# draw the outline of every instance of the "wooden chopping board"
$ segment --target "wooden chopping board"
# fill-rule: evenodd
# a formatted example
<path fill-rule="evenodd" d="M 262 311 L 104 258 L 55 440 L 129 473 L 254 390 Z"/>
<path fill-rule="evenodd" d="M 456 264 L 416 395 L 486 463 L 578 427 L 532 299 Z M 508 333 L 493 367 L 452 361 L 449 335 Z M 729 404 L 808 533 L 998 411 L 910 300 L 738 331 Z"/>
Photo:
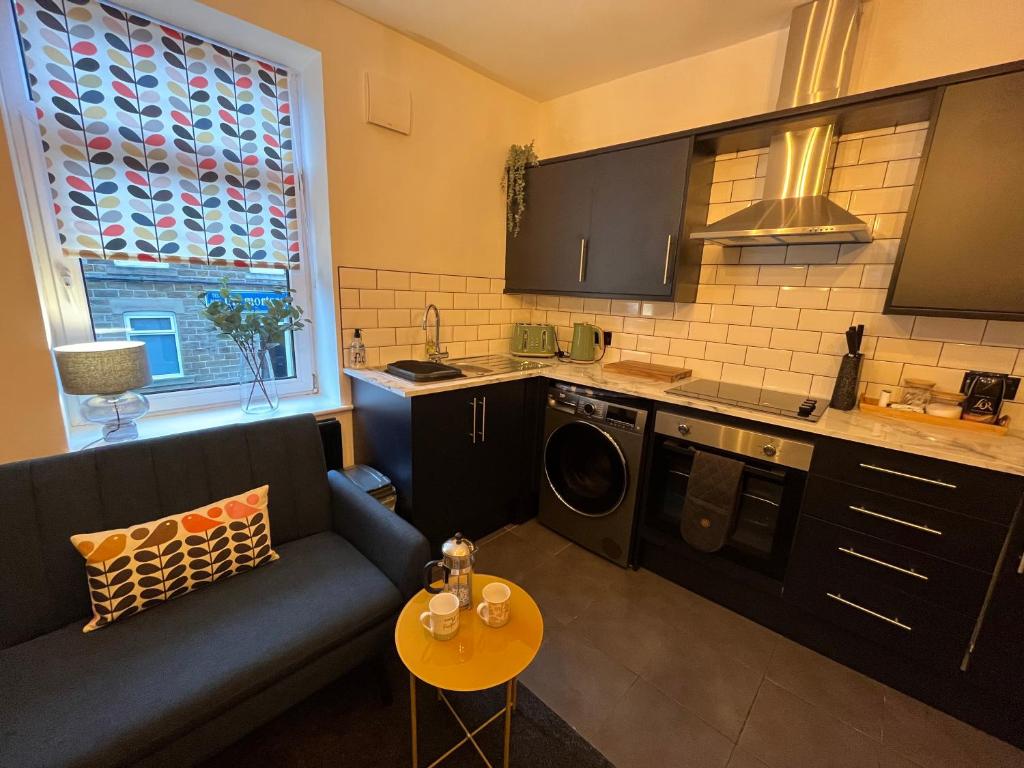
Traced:
<path fill-rule="evenodd" d="M 692 370 L 664 365 L 634 361 L 619 361 L 603 365 L 603 369 L 608 372 L 622 375 L 631 376 L 666 382 L 673 382 L 691 376 Z"/>

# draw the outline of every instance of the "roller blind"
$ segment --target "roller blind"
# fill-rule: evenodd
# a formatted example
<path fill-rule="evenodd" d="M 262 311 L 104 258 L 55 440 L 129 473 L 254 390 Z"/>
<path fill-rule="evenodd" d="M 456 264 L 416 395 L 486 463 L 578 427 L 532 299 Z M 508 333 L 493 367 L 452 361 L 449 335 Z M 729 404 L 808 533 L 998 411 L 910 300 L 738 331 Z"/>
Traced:
<path fill-rule="evenodd" d="M 20 43 L 37 118 L 63 254 L 75 258 L 132 260 L 142 262 L 179 262 L 232 267 L 299 267 L 301 258 L 295 162 L 293 96 L 286 68 L 114 5 L 93 0 L 16 0 Z"/>

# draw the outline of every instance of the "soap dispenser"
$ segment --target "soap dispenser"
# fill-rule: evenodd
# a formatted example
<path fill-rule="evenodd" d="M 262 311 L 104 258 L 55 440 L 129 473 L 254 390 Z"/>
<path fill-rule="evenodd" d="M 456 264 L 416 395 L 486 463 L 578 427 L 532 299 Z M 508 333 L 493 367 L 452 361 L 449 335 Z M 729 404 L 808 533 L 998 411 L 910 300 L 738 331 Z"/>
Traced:
<path fill-rule="evenodd" d="M 349 348 L 349 367 L 356 369 L 360 369 L 366 367 L 366 350 L 365 345 L 362 339 L 360 327 L 354 330 L 354 336 Z"/>

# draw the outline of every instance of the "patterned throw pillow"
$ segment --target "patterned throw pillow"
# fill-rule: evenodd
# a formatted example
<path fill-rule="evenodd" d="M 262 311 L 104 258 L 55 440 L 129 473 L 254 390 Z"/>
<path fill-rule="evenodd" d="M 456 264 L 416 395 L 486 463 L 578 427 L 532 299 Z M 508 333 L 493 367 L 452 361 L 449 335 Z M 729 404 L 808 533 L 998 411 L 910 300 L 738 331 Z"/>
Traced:
<path fill-rule="evenodd" d="M 87 632 L 184 594 L 201 586 L 256 567 L 279 558 L 271 546 L 267 505 L 269 486 L 264 486 L 188 512 L 125 528 L 71 536 L 71 542 L 85 558 L 88 583 L 94 614 L 82 631 Z"/>

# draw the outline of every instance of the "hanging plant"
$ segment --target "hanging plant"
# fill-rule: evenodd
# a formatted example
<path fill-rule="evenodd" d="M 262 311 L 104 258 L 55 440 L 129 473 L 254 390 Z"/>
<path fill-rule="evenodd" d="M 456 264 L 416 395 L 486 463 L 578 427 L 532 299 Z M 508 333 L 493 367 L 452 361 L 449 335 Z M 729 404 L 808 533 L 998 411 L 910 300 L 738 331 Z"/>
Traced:
<path fill-rule="evenodd" d="M 533 147 L 534 141 L 526 145 L 510 145 L 505 164 L 505 172 L 502 179 L 501 186 L 506 195 L 506 218 L 507 230 L 514 238 L 518 235 L 521 219 L 525 209 L 525 171 L 528 167 L 537 165 L 538 159 Z"/>

